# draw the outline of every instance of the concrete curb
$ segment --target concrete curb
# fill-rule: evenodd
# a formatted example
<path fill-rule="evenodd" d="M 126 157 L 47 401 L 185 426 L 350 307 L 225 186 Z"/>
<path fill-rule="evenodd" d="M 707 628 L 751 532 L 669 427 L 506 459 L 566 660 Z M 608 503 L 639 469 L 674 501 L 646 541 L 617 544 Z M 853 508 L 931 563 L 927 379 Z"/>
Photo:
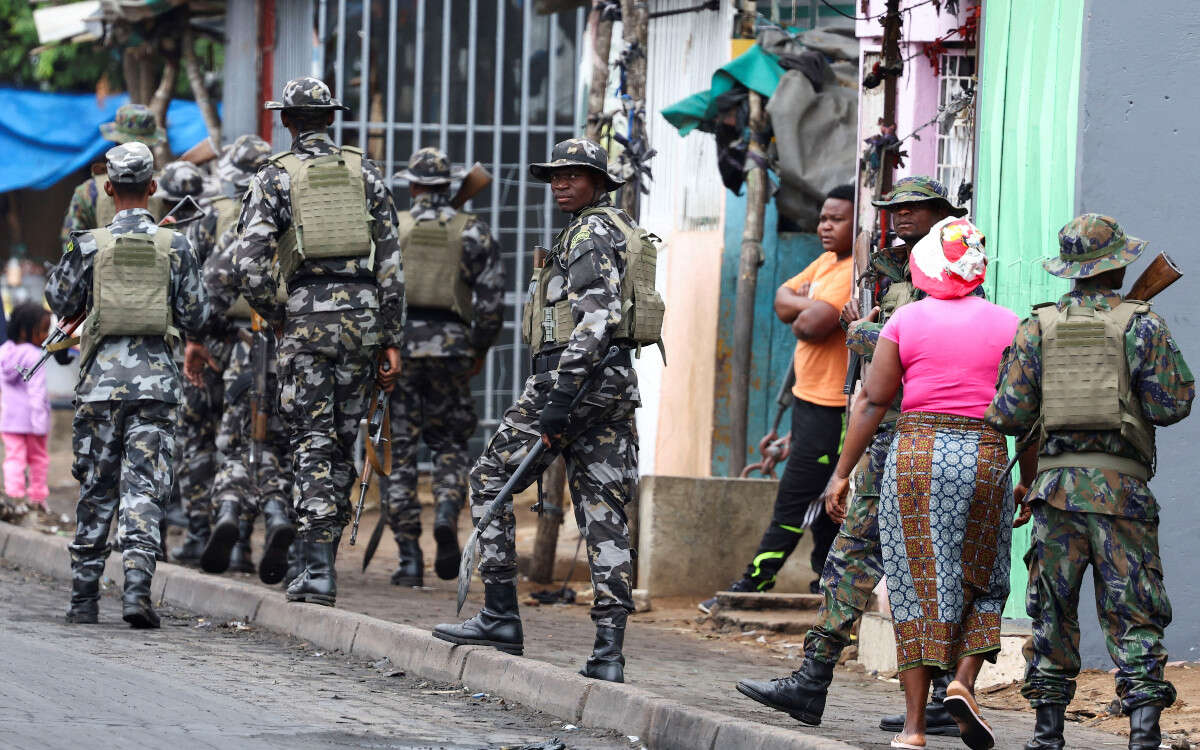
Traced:
<path fill-rule="evenodd" d="M 216 618 L 238 620 L 308 641 L 315 646 L 371 659 L 387 658 L 398 668 L 425 679 L 463 684 L 525 705 L 568 722 L 635 735 L 656 750 L 852 750 L 853 745 L 740 719 L 670 700 L 633 686 L 595 681 L 547 663 L 473 646 L 456 646 L 432 637 L 427 631 L 343 610 L 286 602 L 280 593 L 249 584 L 212 576 L 171 564 L 159 564 L 152 587 L 157 600 Z M 70 580 L 68 540 L 0 522 L 0 557 L 61 580 Z M 119 557 L 111 556 L 105 573 L 116 582 L 124 581 Z"/>

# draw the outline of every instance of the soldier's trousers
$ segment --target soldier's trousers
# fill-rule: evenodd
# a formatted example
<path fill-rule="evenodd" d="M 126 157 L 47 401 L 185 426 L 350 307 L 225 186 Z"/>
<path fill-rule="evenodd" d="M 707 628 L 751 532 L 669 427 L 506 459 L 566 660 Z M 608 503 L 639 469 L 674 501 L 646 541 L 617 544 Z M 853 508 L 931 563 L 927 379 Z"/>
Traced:
<path fill-rule="evenodd" d="M 1173 617 L 1164 584 L 1156 521 L 1142 521 L 1101 514 L 1065 511 L 1038 501 L 1033 509 L 1026 608 L 1033 621 L 1033 636 L 1026 648 L 1028 667 L 1022 693 L 1033 706 L 1070 703 L 1075 691 L 1075 680 L 1080 669 L 1078 608 L 1080 588 L 1085 570 L 1091 565 L 1098 613 L 1110 657 L 1117 666 L 1116 689 L 1125 713 L 1144 704 L 1170 706 L 1176 698 L 1175 688 L 1163 678 L 1167 654 L 1163 641 L 1164 630 Z"/>
<path fill-rule="evenodd" d="M 843 649 L 851 643 L 854 630 L 867 607 L 874 589 L 883 577 L 883 572 L 878 520 L 878 479 L 883 474 L 880 470 L 895 432 L 888 429 L 876 433 L 869 449 L 866 470 L 857 474 L 860 491 L 850 500 L 845 518 L 833 542 L 822 573 L 821 584 L 824 600 L 818 612 L 817 621 L 804 637 L 806 657 L 836 665 Z"/>
<path fill-rule="evenodd" d="M 293 505 L 293 476 L 288 435 L 276 405 L 269 401 L 271 412 L 268 418 L 267 438 L 259 447 L 259 460 L 256 483 L 255 473 L 250 465 L 251 435 L 251 392 L 249 388 L 236 386 L 226 391 L 225 405 L 216 440 L 219 465 L 212 487 L 214 513 L 223 502 L 230 501 L 237 503 L 241 520 L 252 520 L 261 512 L 264 504 L 270 499 L 279 499 L 290 509 Z M 276 394 L 275 384 L 270 382 L 271 395 Z"/>
<path fill-rule="evenodd" d="M 632 591 L 633 565 L 625 505 L 636 493 L 638 444 L 634 416 L 636 402 L 589 396 L 573 414 L 563 452 L 577 523 L 586 543 L 595 599 L 590 615 L 598 627 L 623 626 L 626 614 L 633 612 Z M 473 519 L 477 524 L 487 507 L 540 437 L 536 427 L 536 415 L 545 401 L 553 373 L 531 376 L 521 399 L 506 412 L 500 426 L 470 472 L 470 496 Z M 480 536 L 480 575 L 485 584 L 516 582 L 517 569 L 515 545 L 515 521 L 511 498 L 498 518 Z M 516 492 L 529 487 L 555 458 L 548 450 L 518 486 Z"/>
<path fill-rule="evenodd" d="M 278 351 L 281 413 L 289 431 L 294 478 L 299 493 L 296 504 L 301 538 L 331 543 L 350 520 L 350 496 L 356 475 L 353 454 L 362 418 L 366 415 L 371 386 L 375 378 L 378 339 L 372 328 L 376 321 L 372 310 L 354 310 L 345 312 L 311 313 L 289 317 Z"/>
<path fill-rule="evenodd" d="M 203 368 L 203 386 L 196 386 L 186 379 L 181 379 L 183 400 L 179 410 L 179 426 L 177 431 L 179 464 L 177 470 L 180 496 L 184 510 L 191 517 L 208 517 L 211 507 L 211 495 L 213 477 L 217 470 L 216 434 L 220 420 L 224 386 L 221 374 L 209 368 Z"/>
<path fill-rule="evenodd" d="M 70 550 L 73 574 L 77 580 L 99 581 L 109 551 L 108 536 L 114 514 L 118 515 L 118 541 L 122 549 L 124 570 L 137 569 L 153 575 L 160 546 L 160 520 L 171 490 L 177 406 L 152 399 L 78 403 L 73 425 L 73 476 L 81 485 L 76 512 L 77 528 Z"/>
<path fill-rule="evenodd" d="M 465 499 L 467 472 L 470 464 L 468 442 L 478 424 L 469 385 L 472 359 L 464 357 L 405 358 L 402 373 L 390 398 L 393 466 L 391 476 L 379 478 L 379 490 L 385 502 L 390 526 L 397 539 L 417 539 L 421 533 L 420 503 L 417 497 L 417 458 L 419 443 L 422 437 L 433 455 L 432 486 L 435 502 L 451 501 L 456 509 L 461 509 Z"/>

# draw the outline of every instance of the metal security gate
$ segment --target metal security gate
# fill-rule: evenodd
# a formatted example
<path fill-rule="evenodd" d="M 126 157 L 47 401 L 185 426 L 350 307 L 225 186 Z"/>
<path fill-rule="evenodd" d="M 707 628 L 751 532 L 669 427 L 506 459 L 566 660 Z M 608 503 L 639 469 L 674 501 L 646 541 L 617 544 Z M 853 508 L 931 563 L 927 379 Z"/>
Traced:
<path fill-rule="evenodd" d="M 577 85 L 578 61 L 586 20 L 582 9 L 543 17 L 534 13 L 531 0 L 319 0 L 315 8 L 316 58 L 312 63 L 352 111 L 339 114 L 333 134 L 338 143 L 362 147 L 387 175 L 400 211 L 410 206 L 406 183 L 392 178 L 415 149 L 433 144 L 446 152 L 454 164 L 483 163 L 495 177 L 494 183 L 471 202 L 467 208 L 488 223 L 501 245 L 507 281 L 504 328 L 473 385 L 480 421 L 476 452 L 520 390 L 528 371 L 528 355 L 520 339 L 520 315 L 529 273 L 527 257 L 532 244 L 550 245 L 555 226 L 562 223 L 546 186 L 529 180 L 525 166 L 532 160 L 544 160 L 555 142 L 582 132 L 584 116 L 582 92 Z"/>

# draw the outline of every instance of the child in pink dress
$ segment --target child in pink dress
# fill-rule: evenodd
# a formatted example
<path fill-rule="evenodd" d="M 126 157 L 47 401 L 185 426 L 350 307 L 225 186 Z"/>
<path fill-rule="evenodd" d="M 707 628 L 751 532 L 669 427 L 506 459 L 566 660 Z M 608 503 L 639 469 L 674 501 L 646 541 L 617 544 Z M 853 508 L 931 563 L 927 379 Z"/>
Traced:
<path fill-rule="evenodd" d="M 27 497 L 31 504 L 45 512 L 48 493 L 47 478 L 49 461 L 47 447 L 50 418 L 45 369 L 40 369 L 27 384 L 22 378 L 20 368 L 31 368 L 41 356 L 41 346 L 49 333 L 50 313 L 37 303 L 23 303 L 13 309 L 8 328 L 9 340 L 0 345 L 0 435 L 3 441 L 5 457 L 3 463 L 4 490 L 8 498 L 15 500 Z M 28 468 L 28 485 L 25 477 Z"/>

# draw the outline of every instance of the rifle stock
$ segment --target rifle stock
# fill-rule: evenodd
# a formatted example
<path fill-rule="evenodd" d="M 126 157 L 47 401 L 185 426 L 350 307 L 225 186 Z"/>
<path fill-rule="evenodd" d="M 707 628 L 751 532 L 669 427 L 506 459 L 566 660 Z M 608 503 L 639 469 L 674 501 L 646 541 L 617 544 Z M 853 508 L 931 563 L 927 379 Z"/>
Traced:
<path fill-rule="evenodd" d="M 1174 261 L 1165 252 L 1161 252 L 1142 273 L 1130 289 L 1125 298 L 1142 301 L 1149 301 L 1183 276 L 1182 272 Z"/>
<path fill-rule="evenodd" d="M 459 189 L 450 202 L 452 207 L 459 209 L 489 185 L 492 181 L 492 175 L 477 161 L 463 178 Z"/>

